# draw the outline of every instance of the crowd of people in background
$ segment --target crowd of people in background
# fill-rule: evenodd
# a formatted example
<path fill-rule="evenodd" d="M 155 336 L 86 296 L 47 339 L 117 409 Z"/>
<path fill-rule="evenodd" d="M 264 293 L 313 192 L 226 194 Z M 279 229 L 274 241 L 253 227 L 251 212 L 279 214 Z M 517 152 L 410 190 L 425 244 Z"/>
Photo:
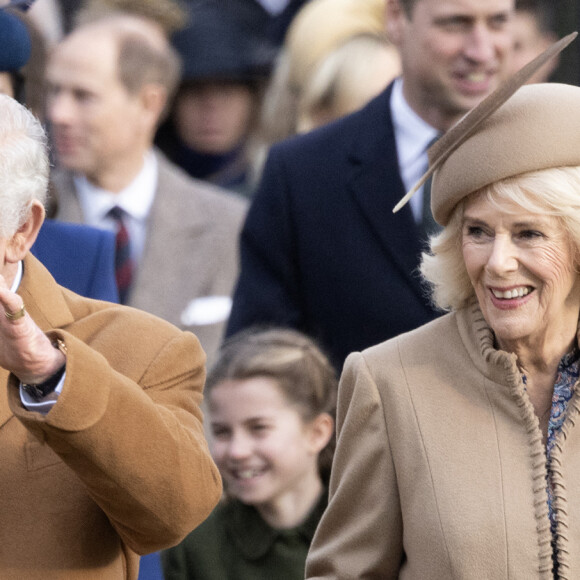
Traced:
<path fill-rule="evenodd" d="M 45 220 L 30 249 L 61 285 L 85 297 L 130 306 L 196 335 L 206 356 L 205 436 L 224 483 L 224 496 L 209 518 L 174 547 L 156 546 L 142 557 L 138 580 L 234 579 L 296 579 L 304 577 L 308 550 L 331 495 L 341 486 L 329 476 L 334 449 L 338 381 L 348 356 L 438 320 L 446 309 L 432 299 L 420 270 L 431 239 L 442 229 L 432 216 L 431 179 L 422 180 L 440 140 L 469 112 L 560 37 L 556 3 L 549 0 L 14 0 L 0 5 L 0 38 L 6 39 L 6 53 L 0 56 L 0 90 L 31 110 L 48 133 L 51 161 Z M 309 570 L 312 578 L 332 577 L 332 533 L 337 507 L 326 517 Z M 556 77 L 562 56 L 554 55 L 525 82 L 548 83 Z M 365 425 L 365 408 L 350 418 L 344 398 L 339 423 Z M 388 567 L 394 579 L 405 559 L 395 545 Z M 369 378 L 351 369 L 347 388 L 352 392 Z M 392 208 L 418 182 L 417 192 L 398 213 Z M 344 447 L 337 472 L 351 484 Z M 354 547 L 341 535 L 345 556 Z M 371 543 L 362 517 L 359 532 Z"/>

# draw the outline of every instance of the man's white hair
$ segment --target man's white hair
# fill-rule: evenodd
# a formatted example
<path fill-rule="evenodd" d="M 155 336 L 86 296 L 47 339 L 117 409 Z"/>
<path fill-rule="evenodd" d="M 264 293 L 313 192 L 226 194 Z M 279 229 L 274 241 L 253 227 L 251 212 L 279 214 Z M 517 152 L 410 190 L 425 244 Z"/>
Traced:
<path fill-rule="evenodd" d="M 35 199 L 45 204 L 48 192 L 49 168 L 47 137 L 42 124 L 28 109 L 9 96 L 0 93 L 0 238 L 9 239 L 28 218 L 31 204 Z"/>

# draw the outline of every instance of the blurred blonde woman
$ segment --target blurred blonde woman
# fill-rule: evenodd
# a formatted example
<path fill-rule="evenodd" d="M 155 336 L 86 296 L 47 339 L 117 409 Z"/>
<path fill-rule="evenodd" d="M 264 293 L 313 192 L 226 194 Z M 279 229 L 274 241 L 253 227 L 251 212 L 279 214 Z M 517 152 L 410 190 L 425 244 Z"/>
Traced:
<path fill-rule="evenodd" d="M 306 132 L 359 109 L 384 89 L 401 71 L 400 57 L 397 48 L 387 40 L 384 35 L 372 34 L 362 34 L 353 37 L 336 48 L 322 60 L 304 86 L 298 104 L 297 132 Z"/>
<path fill-rule="evenodd" d="M 386 0 L 310 0 L 299 11 L 290 25 L 267 86 L 260 114 L 259 125 L 253 144 L 254 170 L 254 179 L 258 182 L 266 153 L 271 145 L 295 134 L 298 128 L 298 108 L 305 88 L 322 61 L 337 48 L 352 38 L 361 35 L 385 35 Z"/>

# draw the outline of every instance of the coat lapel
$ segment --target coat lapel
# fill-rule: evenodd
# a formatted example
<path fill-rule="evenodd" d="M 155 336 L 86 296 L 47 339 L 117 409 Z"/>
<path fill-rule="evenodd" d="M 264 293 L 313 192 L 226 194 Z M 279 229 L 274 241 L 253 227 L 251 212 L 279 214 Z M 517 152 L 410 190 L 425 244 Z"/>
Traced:
<path fill-rule="evenodd" d="M 419 296 L 423 296 L 416 272 L 421 251 L 420 233 L 408 204 L 398 214 L 393 214 L 392 210 L 398 200 L 406 193 L 399 171 L 393 126 L 390 113 L 390 99 L 392 84 L 388 89 L 371 102 L 361 116 L 365 120 L 360 132 L 355 136 L 350 147 L 349 161 L 351 167 L 348 185 L 357 205 L 388 257 L 409 281 Z"/>
<path fill-rule="evenodd" d="M 146 245 L 134 285 L 135 290 L 130 299 L 130 305 L 156 314 L 169 320 L 175 320 L 177 312 L 182 310 L 193 295 L 204 295 L 198 287 L 207 277 L 207 270 L 212 267 L 204 258 L 211 254 L 210 250 L 204 250 L 207 225 L 203 210 L 199 207 L 190 181 L 182 181 L 162 155 L 158 155 L 159 165 L 159 175 L 158 186 L 149 218 Z M 178 264 L 188 264 L 181 269 L 184 273 L 194 271 L 198 274 L 194 280 L 186 275 L 176 277 L 176 272 L 180 271 Z M 168 301 L 164 296 L 169 285 L 171 289 L 172 300 Z M 164 304 L 172 310 L 165 310 Z"/>

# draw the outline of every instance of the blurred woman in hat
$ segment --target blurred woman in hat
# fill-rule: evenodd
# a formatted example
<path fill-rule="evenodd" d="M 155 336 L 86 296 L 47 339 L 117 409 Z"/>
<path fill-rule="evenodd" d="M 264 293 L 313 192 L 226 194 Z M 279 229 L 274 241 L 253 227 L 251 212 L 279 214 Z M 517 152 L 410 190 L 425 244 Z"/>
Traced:
<path fill-rule="evenodd" d="M 249 143 L 261 104 L 263 88 L 270 70 L 269 54 L 265 55 L 257 44 L 221 6 L 207 4 L 191 8 L 189 25 L 174 35 L 172 41 L 182 59 L 182 81 L 170 109 L 168 120 L 159 128 L 156 144 L 174 162 L 194 177 L 251 197 L 255 183 L 250 168 L 251 155 Z"/>
<path fill-rule="evenodd" d="M 31 55 L 32 47 L 30 32 L 22 17 L 16 15 L 11 8 L 1 8 L 0 13 L 0 37 L 3 41 L 3 48 L 0 52 L 0 93 L 7 94 L 22 101 L 24 97 L 24 76 L 22 72 L 23 67 L 27 64 Z"/>
<path fill-rule="evenodd" d="M 306 566 L 307 578 L 497 579 L 580 579 L 580 393 L 576 392 L 580 368 L 578 343 L 580 298 L 580 87 L 539 83 L 512 90 L 498 90 L 446 134 L 430 151 L 433 213 L 443 231 L 431 239 L 431 251 L 423 257 L 422 272 L 437 305 L 450 313 L 427 325 L 347 358 L 339 390 L 337 421 L 337 447 L 331 480 L 329 505 L 315 536 Z"/>

